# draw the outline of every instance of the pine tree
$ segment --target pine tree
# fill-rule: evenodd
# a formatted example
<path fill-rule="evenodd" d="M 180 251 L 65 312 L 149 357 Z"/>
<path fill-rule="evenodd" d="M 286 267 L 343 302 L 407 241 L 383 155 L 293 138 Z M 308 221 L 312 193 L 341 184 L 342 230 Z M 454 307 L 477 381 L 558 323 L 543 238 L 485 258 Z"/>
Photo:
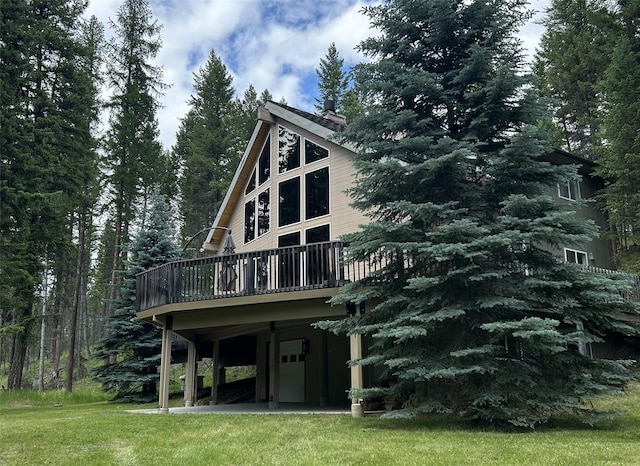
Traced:
<path fill-rule="evenodd" d="M 640 0 L 620 2 L 620 16 L 622 29 L 611 58 L 611 62 L 604 75 L 601 88 L 605 97 L 604 133 L 607 143 L 598 162 L 600 166 L 597 171 L 608 183 L 601 196 L 611 223 L 615 228 L 617 260 L 622 269 L 635 273 L 640 273 L 640 41 L 638 35 L 640 8 Z"/>
<path fill-rule="evenodd" d="M 194 76 L 194 84 L 195 94 L 189 100 L 190 110 L 182 121 L 173 150 L 183 169 L 179 184 L 181 194 L 180 211 L 183 217 L 182 236 L 188 238 L 203 228 L 212 224 L 239 161 L 239 154 L 236 143 L 239 136 L 238 128 L 234 127 L 232 78 L 223 62 L 212 50 L 206 63 Z"/>
<path fill-rule="evenodd" d="M 66 390 L 72 392 L 76 354 L 76 347 L 78 322 L 86 298 L 90 259 L 90 246 L 93 223 L 93 210 L 97 203 L 99 189 L 98 184 L 98 171 L 97 138 L 93 135 L 98 121 L 99 105 L 98 89 L 101 83 L 100 71 L 103 61 L 104 26 L 93 16 L 81 28 L 80 41 L 84 59 L 80 61 L 77 83 L 73 90 L 72 96 L 77 100 L 73 103 L 80 109 L 76 113 L 79 117 L 75 126 L 75 140 L 77 144 L 73 153 L 76 162 L 72 170 L 80 176 L 79 185 L 73 198 L 77 233 L 76 264 L 70 322 Z"/>
<path fill-rule="evenodd" d="M 344 63 L 344 59 L 339 56 L 335 43 L 331 43 L 324 58 L 321 58 L 319 68 L 315 70 L 318 78 L 318 84 L 319 98 L 315 99 L 317 103 L 315 107 L 319 110 L 323 110 L 325 100 L 333 100 L 336 105 L 336 111 L 341 115 L 344 111 L 344 101 L 349 83 L 349 74 L 342 70 Z"/>
<path fill-rule="evenodd" d="M 122 286 L 119 298 L 115 306 L 115 314 L 109 318 L 107 336 L 101 340 L 93 356 L 98 360 L 114 359 L 116 364 L 103 364 L 95 370 L 96 379 L 103 384 L 104 389 L 115 393 L 117 399 L 128 402 L 150 402 L 156 397 L 156 387 L 158 379 L 157 367 L 160 359 L 161 333 L 160 329 L 137 318 L 135 314 L 136 290 L 136 274 L 176 259 L 180 252 L 173 239 L 174 233 L 170 209 L 160 192 L 156 191 L 150 198 L 150 206 L 145 228 L 139 232 L 130 247 L 130 259 L 126 261 L 121 281 Z"/>
<path fill-rule="evenodd" d="M 25 357 L 36 318 L 33 311 L 45 264 L 53 258 L 63 258 L 71 243 L 69 219 L 74 215 L 76 205 L 73 201 L 80 190 L 80 173 L 75 169 L 79 153 L 93 143 L 90 136 L 83 132 L 82 124 L 93 110 L 79 103 L 83 82 L 78 66 L 83 56 L 83 51 L 75 35 L 85 3 L 73 0 L 53 0 L 46 2 L 30 2 L 10 1 L 0 3 L 0 99 L 2 103 L 0 117 L 0 146 L 2 153 L 1 193 L 2 203 L 0 218 L 2 233 L 0 246 L 2 303 L 3 321 L 11 324 L 5 330 L 13 339 L 8 388 L 20 388 Z"/>
<path fill-rule="evenodd" d="M 352 364 L 385 366 L 389 388 L 372 387 L 350 393 L 353 398 L 387 395 L 404 404 L 393 416 L 424 412 L 445 412 L 482 422 L 534 428 L 561 410 L 583 412 L 585 400 L 621 391 L 630 376 L 625 362 L 589 359 L 578 348 L 612 331 L 632 332 L 636 330 L 613 317 L 622 312 L 635 312 L 636 308 L 614 293 L 629 283 L 607 275 L 598 275 L 558 260 L 550 251 L 563 245 L 578 245 L 595 235 L 594 225 L 575 218 L 567 206 L 555 203 L 548 194 L 557 182 L 576 178 L 575 166 L 554 166 L 540 159 L 550 149 L 548 133 L 536 124 L 546 116 L 528 75 L 523 72 L 522 53 L 515 35 L 526 14 L 521 1 L 390 0 L 364 9 L 380 36 L 362 41 L 360 49 L 373 60 L 364 66 L 375 98 L 365 114 L 347 127 L 343 140 L 356 147 L 357 182 L 351 192 L 355 206 L 369 215 L 371 222 L 349 236 L 349 259 L 379 263 L 379 272 L 341 288 L 333 303 L 368 302 L 365 315 L 318 324 L 335 332 L 367 335 L 370 345 L 368 355 Z"/>
<path fill-rule="evenodd" d="M 129 228 L 136 215 L 136 204 L 147 195 L 149 187 L 160 181 L 163 175 L 156 162 L 162 158 L 162 148 L 158 140 L 159 131 L 156 114 L 159 104 L 157 98 L 167 86 L 162 82 L 162 69 L 151 64 L 161 47 L 160 26 L 154 18 L 147 0 L 125 0 L 117 12 L 115 21 L 110 22 L 115 34 L 107 47 L 108 80 L 113 93 L 107 105 L 111 110 L 106 140 L 106 153 L 103 165 L 108 174 L 109 203 L 114 221 L 115 240 L 112 263 L 111 295 L 109 303 L 117 298 L 117 273 L 126 257 L 126 249 L 120 246 L 129 242 Z"/>
<path fill-rule="evenodd" d="M 600 113 L 602 101 L 598 86 L 608 65 L 618 27 L 615 17 L 606 0 L 553 0 L 543 24 L 547 27 L 541 39 L 535 62 L 535 70 L 540 78 L 543 91 L 554 99 L 555 105 L 554 121 L 561 136 L 559 140 L 565 150 L 590 158 L 597 158 L 599 148 L 602 144 L 602 121 Z"/>

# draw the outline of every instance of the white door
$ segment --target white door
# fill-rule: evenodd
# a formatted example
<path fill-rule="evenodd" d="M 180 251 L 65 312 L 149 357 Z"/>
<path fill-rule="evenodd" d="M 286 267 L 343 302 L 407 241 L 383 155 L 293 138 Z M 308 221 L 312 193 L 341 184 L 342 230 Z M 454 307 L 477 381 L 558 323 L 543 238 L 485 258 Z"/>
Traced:
<path fill-rule="evenodd" d="M 279 397 L 279 402 L 305 402 L 304 366 L 305 356 L 303 353 L 303 339 L 297 340 L 281 341 L 280 346 Z"/>

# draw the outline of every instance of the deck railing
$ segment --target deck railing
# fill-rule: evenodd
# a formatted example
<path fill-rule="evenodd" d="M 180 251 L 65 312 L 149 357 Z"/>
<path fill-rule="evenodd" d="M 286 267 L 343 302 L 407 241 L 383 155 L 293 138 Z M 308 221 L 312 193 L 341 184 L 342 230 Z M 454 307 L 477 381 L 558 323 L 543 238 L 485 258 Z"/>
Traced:
<path fill-rule="evenodd" d="M 141 311 L 169 304 L 243 296 L 338 287 L 350 282 L 361 280 L 386 265 L 388 257 L 383 254 L 365 263 L 352 263 L 344 261 L 345 243 L 338 241 L 320 243 L 178 261 L 168 263 L 137 275 L 137 292 L 136 309 Z M 634 283 L 630 291 L 622 293 L 625 299 L 640 301 L 640 277 L 633 275 Z M 619 273 L 610 270 L 593 267 L 586 268 L 595 273 Z"/>
<path fill-rule="evenodd" d="M 370 274 L 377 267 L 373 264 L 346 264 L 343 258 L 345 243 L 337 241 L 265 250 L 172 262 L 137 275 L 137 310 L 140 311 L 168 304 L 242 296 L 317 289 L 341 286 L 348 281 L 356 281 Z"/>

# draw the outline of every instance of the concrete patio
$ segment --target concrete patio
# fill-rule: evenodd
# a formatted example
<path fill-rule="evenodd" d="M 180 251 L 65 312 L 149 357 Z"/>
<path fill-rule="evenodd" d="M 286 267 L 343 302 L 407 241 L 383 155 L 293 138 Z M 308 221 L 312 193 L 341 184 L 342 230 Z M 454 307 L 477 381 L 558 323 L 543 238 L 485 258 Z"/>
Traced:
<path fill-rule="evenodd" d="M 269 409 L 268 403 L 248 403 L 226 404 L 184 407 L 173 407 L 168 409 L 168 414 L 294 414 L 317 415 L 327 414 L 340 415 L 351 415 L 350 408 L 312 406 L 296 403 L 280 403 L 280 407 L 276 409 Z M 167 414 L 167 412 L 161 412 L 157 409 L 141 409 L 127 410 L 131 413 L 144 414 Z"/>

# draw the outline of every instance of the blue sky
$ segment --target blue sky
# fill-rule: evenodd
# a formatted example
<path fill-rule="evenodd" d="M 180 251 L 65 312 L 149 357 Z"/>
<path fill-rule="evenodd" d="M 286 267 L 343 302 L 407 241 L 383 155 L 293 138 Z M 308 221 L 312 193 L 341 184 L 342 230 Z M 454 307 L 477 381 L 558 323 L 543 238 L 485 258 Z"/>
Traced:
<path fill-rule="evenodd" d="M 312 112 L 316 96 L 316 70 L 320 59 L 326 55 L 329 45 L 334 42 L 346 65 L 350 66 L 364 59 L 355 50 L 356 45 L 371 34 L 367 18 L 361 12 L 362 7 L 379 0 L 149 0 L 155 18 L 162 26 L 161 36 L 163 45 L 155 63 L 164 67 L 164 81 L 172 86 L 161 99 L 163 107 L 158 113 L 162 143 L 167 149 L 173 144 L 180 120 L 188 108 L 186 103 L 192 92 L 193 75 L 205 62 L 212 48 L 220 56 L 234 79 L 233 85 L 239 97 L 252 83 L 259 94 L 266 87 L 278 101 L 282 96 L 289 104 Z M 113 18 L 123 0 L 91 0 L 85 16 L 95 15 L 105 25 L 109 37 L 108 20 Z M 531 22 L 521 30 L 521 38 L 526 48 L 532 53 L 542 30 L 541 26 Z M 532 8 L 541 12 L 550 0 L 532 0 Z"/>

